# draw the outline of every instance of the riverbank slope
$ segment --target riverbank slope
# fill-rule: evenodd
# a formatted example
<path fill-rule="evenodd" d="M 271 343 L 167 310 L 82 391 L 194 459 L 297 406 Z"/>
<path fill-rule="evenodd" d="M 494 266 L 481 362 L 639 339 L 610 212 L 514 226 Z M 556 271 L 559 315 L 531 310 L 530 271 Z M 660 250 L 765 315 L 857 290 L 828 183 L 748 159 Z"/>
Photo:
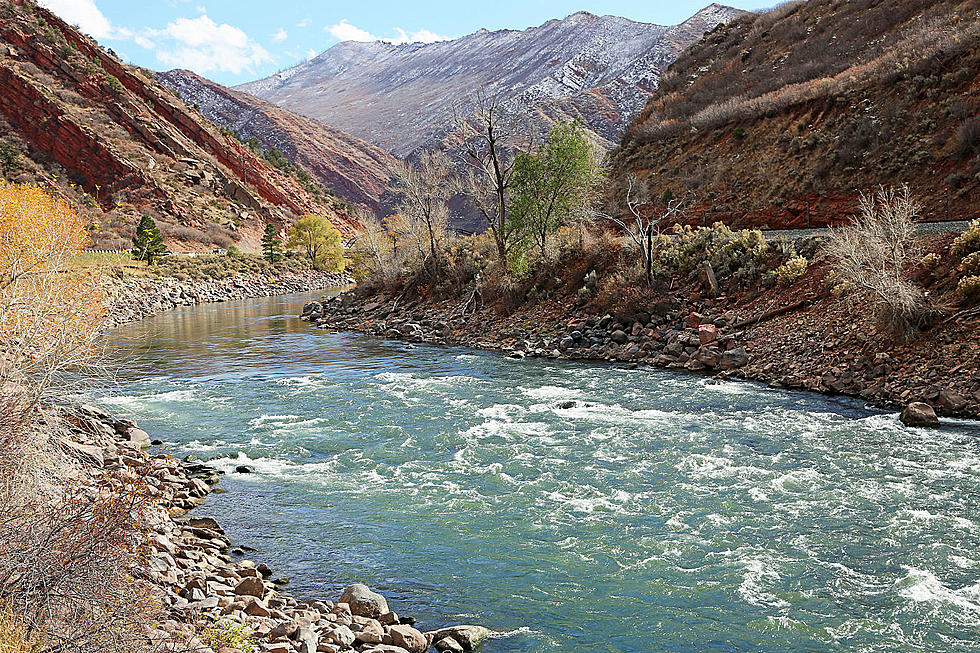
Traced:
<path fill-rule="evenodd" d="M 900 343 L 877 330 L 870 315 L 842 302 L 823 288 L 827 269 L 817 269 L 796 285 L 775 288 L 745 299 L 671 293 L 644 301 L 624 297 L 617 307 L 597 311 L 567 295 L 525 304 L 507 316 L 485 307 L 480 309 L 458 298 L 406 302 L 378 295 L 359 300 L 352 292 L 307 307 L 304 316 L 320 328 L 360 331 L 390 338 L 461 345 L 507 352 L 512 355 L 616 362 L 655 366 L 760 381 L 778 388 L 791 388 L 858 397 L 880 406 L 899 407 L 916 400 L 930 404 L 940 414 L 980 418 L 980 314 L 976 311 L 954 313 L 929 330 Z"/>

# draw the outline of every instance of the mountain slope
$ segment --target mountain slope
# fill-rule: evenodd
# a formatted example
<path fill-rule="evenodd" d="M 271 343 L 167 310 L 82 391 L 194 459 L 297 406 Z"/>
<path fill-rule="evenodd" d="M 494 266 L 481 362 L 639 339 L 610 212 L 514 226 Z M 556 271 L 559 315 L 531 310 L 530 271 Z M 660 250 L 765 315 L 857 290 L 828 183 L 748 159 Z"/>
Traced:
<path fill-rule="evenodd" d="M 613 177 L 621 181 L 631 172 L 649 180 L 655 193 L 693 191 L 698 200 L 688 219 L 699 223 L 721 219 L 743 225 L 802 226 L 840 222 L 855 212 L 858 194 L 879 184 L 908 184 L 925 205 L 924 219 L 975 218 L 980 210 L 980 80 L 980 2 L 947 0 L 813 0 L 785 4 L 770 13 L 744 16 L 705 35 L 672 65 L 644 110 L 631 124 L 614 156 Z"/>
<path fill-rule="evenodd" d="M 179 249 L 203 249 L 234 244 L 254 250 L 266 222 L 274 222 L 284 227 L 302 213 L 315 212 L 329 217 L 343 232 L 352 232 L 352 222 L 315 197 L 293 179 L 275 170 L 239 143 L 221 134 L 211 122 L 184 104 L 145 71 L 126 65 L 50 12 L 26 0 L 0 4 L 0 173 L 14 182 L 39 183 L 74 204 L 89 221 L 96 247 L 126 248 L 140 215 L 148 214 L 158 222 L 168 242 Z"/>
<path fill-rule="evenodd" d="M 156 74 L 160 81 L 177 92 L 188 103 L 199 108 L 202 114 L 217 124 L 233 129 L 245 140 L 256 137 L 266 149 L 277 148 L 293 163 L 298 163 L 312 172 L 323 185 L 345 199 L 379 213 L 391 208 L 387 190 L 391 183 L 391 169 L 397 160 L 386 151 L 318 121 L 290 112 L 266 101 L 225 87 L 185 70 L 173 70 Z"/>
<path fill-rule="evenodd" d="M 627 120 L 642 107 L 664 67 L 704 31 L 743 12 L 713 4 L 680 26 L 666 27 L 582 12 L 526 30 L 481 31 L 452 41 L 407 44 L 343 42 L 311 60 L 271 77 L 235 88 L 333 126 L 403 157 L 441 141 L 453 126 L 453 104 L 478 88 L 497 95 L 513 108 L 540 116 L 544 125 L 551 119 L 578 117 L 604 141 L 616 138 Z"/>

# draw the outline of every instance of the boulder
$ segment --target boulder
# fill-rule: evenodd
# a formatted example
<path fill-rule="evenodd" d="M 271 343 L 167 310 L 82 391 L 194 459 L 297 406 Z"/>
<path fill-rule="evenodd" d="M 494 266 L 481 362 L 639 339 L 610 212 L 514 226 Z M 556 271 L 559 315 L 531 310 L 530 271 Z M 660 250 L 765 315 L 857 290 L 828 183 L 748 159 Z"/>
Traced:
<path fill-rule="evenodd" d="M 446 637 L 434 643 L 435 649 L 440 653 L 463 653 L 465 650 L 460 643 L 458 643 L 453 637 Z"/>
<path fill-rule="evenodd" d="M 366 585 L 358 583 L 347 587 L 344 591 L 339 602 L 348 604 L 352 614 L 365 617 L 376 618 L 389 611 L 386 599 L 381 595 L 370 590 Z"/>
<path fill-rule="evenodd" d="M 438 642 L 443 639 L 450 638 L 462 646 L 462 650 L 471 651 L 478 647 L 490 634 L 490 630 L 486 627 L 474 625 L 459 625 L 440 629 L 425 634 L 431 636 L 438 649 Z"/>
<path fill-rule="evenodd" d="M 698 326 L 698 333 L 699 343 L 703 345 L 711 343 L 717 340 L 719 335 L 719 329 L 713 324 L 702 324 Z"/>
<path fill-rule="evenodd" d="M 403 648 L 411 653 L 425 653 L 429 645 L 428 640 L 421 632 L 410 626 L 398 624 L 390 627 L 388 634 L 392 645 Z"/>
<path fill-rule="evenodd" d="M 721 356 L 720 364 L 719 365 L 721 369 L 726 370 L 736 369 L 745 366 L 749 360 L 749 355 L 744 347 L 738 347 L 724 352 Z"/>
<path fill-rule="evenodd" d="M 610 337 L 613 341 L 618 344 L 625 344 L 628 340 L 628 335 L 622 330 L 618 329 L 613 331 Z"/>
<path fill-rule="evenodd" d="M 259 578 L 253 577 L 245 577 L 234 587 L 234 594 L 240 596 L 246 595 L 258 598 L 262 598 L 265 592 L 265 587 L 263 583 Z"/>
<path fill-rule="evenodd" d="M 910 402 L 902 412 L 900 416 L 902 423 L 908 426 L 938 426 L 939 422 L 938 418 L 933 408 L 928 404 L 921 402 Z"/>

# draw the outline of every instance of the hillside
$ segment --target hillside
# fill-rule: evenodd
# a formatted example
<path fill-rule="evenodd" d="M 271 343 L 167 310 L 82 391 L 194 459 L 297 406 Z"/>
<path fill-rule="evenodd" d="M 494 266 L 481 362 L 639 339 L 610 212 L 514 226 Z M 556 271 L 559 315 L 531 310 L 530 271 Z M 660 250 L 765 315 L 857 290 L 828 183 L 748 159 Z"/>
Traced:
<path fill-rule="evenodd" d="M 174 70 L 156 74 L 160 82 L 178 92 L 181 98 L 200 110 L 202 114 L 217 124 L 235 130 L 244 141 L 256 137 L 266 149 L 276 148 L 291 162 L 296 163 L 311 171 L 319 182 L 342 198 L 382 214 L 392 206 L 386 191 L 391 183 L 391 169 L 397 160 L 384 150 L 318 121 L 290 112 L 264 100 L 225 87 L 185 70 Z"/>
<path fill-rule="evenodd" d="M 785 4 L 766 14 L 746 14 L 704 36 L 670 67 L 642 113 L 632 122 L 614 156 L 614 176 L 619 182 L 617 199 L 622 200 L 622 181 L 629 172 L 648 179 L 657 196 L 669 188 L 676 194 L 692 190 L 696 195 L 695 209 L 687 215 L 690 222 L 721 220 L 739 225 L 801 226 L 834 223 L 853 213 L 859 192 L 881 184 L 909 184 L 925 205 L 925 220 L 975 218 L 980 208 L 980 28 L 980 1 L 896 0 L 844 2 L 813 0 Z"/>
<path fill-rule="evenodd" d="M 220 133 L 217 127 L 156 81 L 149 72 L 122 64 L 116 57 L 48 11 L 24 0 L 0 4 L 0 168 L 9 181 L 40 184 L 73 203 L 89 222 L 95 247 L 118 250 L 128 246 L 140 214 L 155 218 L 169 244 L 176 249 L 201 250 L 236 244 L 242 249 L 255 250 L 264 224 L 270 221 L 285 227 L 300 214 L 313 212 L 328 216 L 345 232 L 351 233 L 351 221 L 293 178 L 275 170 L 239 142 Z"/>
<path fill-rule="evenodd" d="M 496 95 L 517 112 L 534 115 L 543 127 L 555 120 L 580 119 L 604 143 L 612 144 L 632 116 L 641 109 L 669 62 L 707 30 L 743 12 L 713 4 L 680 25 L 667 27 L 581 12 L 525 30 L 480 31 L 455 40 L 432 43 L 343 42 L 304 63 L 277 74 L 236 88 L 359 137 L 402 157 L 441 142 L 453 128 L 453 105 L 478 88 Z"/>

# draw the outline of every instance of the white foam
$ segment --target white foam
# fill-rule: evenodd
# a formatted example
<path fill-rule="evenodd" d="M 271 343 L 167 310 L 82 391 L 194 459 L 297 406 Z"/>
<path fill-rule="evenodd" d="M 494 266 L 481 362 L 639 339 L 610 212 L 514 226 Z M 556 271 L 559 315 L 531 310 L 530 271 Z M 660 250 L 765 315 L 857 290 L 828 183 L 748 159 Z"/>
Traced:
<path fill-rule="evenodd" d="M 897 583 L 899 595 L 911 601 L 918 603 L 940 603 L 952 605 L 980 617 L 980 583 L 955 590 L 945 585 L 930 571 L 908 566 L 902 566 L 908 574 Z"/>
<path fill-rule="evenodd" d="M 770 592 L 765 591 L 762 584 L 766 581 L 778 581 L 780 576 L 777 570 L 767 561 L 760 559 L 750 559 L 742 562 L 745 567 L 743 578 L 738 590 L 740 596 L 749 603 L 760 606 L 773 607 L 784 607 L 790 605 L 785 601 L 780 599 Z"/>
<path fill-rule="evenodd" d="M 520 388 L 521 392 L 532 399 L 541 400 L 553 400 L 577 398 L 582 396 L 582 391 L 578 389 L 550 385 L 546 385 L 535 388 L 530 388 L 524 387 Z"/>

